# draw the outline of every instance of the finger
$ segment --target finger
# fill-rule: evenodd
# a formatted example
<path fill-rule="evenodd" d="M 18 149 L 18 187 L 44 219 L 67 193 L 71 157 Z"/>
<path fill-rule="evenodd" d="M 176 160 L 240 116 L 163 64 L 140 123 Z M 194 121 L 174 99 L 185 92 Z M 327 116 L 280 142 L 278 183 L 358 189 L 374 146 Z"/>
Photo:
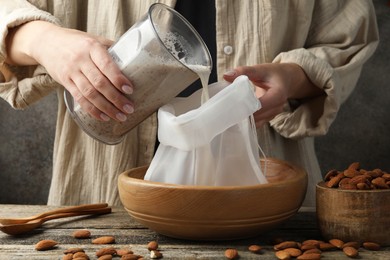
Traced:
<path fill-rule="evenodd" d="M 82 93 L 78 90 L 77 86 L 71 81 L 67 81 L 67 82 L 64 86 L 69 92 L 73 97 L 73 98 L 80 106 L 83 111 L 88 113 L 89 114 L 94 118 L 101 121 L 109 121 L 110 119 L 109 117 L 98 109 L 84 97 Z"/>
<path fill-rule="evenodd" d="M 82 68 L 82 72 L 88 80 L 92 86 L 118 109 L 125 113 L 129 114 L 133 113 L 134 110 L 132 102 L 127 98 L 113 86 L 109 80 L 101 73 L 99 69 L 95 67 L 93 63 L 89 64 L 88 68 Z M 103 110 L 104 113 L 110 113 L 107 111 Z"/>
<path fill-rule="evenodd" d="M 265 78 L 267 74 L 266 67 L 267 66 L 263 66 L 260 64 L 261 65 L 247 66 L 241 66 L 236 68 L 232 70 L 227 70 L 229 71 L 225 72 L 223 76 L 225 80 L 232 81 L 239 76 L 244 75 L 245 75 L 252 81 L 265 81 Z"/>
<path fill-rule="evenodd" d="M 95 116 L 98 114 L 93 108 L 89 107 L 91 105 L 100 111 L 99 118 L 102 112 L 115 120 L 123 122 L 127 120 L 126 115 L 119 110 L 100 93 L 88 80 L 83 73 L 79 72 L 79 73 L 75 74 L 72 79 L 80 93 L 81 94 L 75 93 L 74 98 L 80 105 L 84 104 L 83 110 Z"/>
<path fill-rule="evenodd" d="M 107 78 L 112 84 L 114 86 L 120 91 L 126 94 L 132 94 L 133 86 L 129 79 L 126 78 L 120 70 L 116 63 L 113 60 L 106 49 L 101 46 L 96 47 L 98 48 L 91 48 L 91 60 L 95 63 L 97 67 Z"/>
<path fill-rule="evenodd" d="M 274 117 L 282 112 L 283 112 L 283 106 L 280 106 L 265 110 L 261 109 L 254 113 L 253 115 L 256 122 L 258 121 L 262 121 L 267 122 L 273 119 Z"/>

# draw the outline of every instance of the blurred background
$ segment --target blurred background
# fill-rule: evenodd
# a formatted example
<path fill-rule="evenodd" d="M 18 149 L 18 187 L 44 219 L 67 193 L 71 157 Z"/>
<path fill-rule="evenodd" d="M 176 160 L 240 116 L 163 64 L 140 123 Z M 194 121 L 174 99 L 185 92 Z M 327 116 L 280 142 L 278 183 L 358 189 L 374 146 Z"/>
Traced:
<path fill-rule="evenodd" d="M 367 169 L 381 168 L 386 171 L 390 172 L 390 55 L 390 0 L 374 0 L 381 41 L 375 54 L 365 65 L 355 90 L 348 100 L 343 104 L 337 118 L 331 127 L 327 135 L 316 139 L 316 149 L 321 168 L 324 174 L 331 169 L 343 170 L 352 162 L 360 162 L 362 168 Z M 0 99 L 0 204 L 46 204 L 52 169 L 52 156 L 57 106 L 57 95 L 52 94 L 33 106 L 23 111 L 13 110 L 4 100 Z"/>

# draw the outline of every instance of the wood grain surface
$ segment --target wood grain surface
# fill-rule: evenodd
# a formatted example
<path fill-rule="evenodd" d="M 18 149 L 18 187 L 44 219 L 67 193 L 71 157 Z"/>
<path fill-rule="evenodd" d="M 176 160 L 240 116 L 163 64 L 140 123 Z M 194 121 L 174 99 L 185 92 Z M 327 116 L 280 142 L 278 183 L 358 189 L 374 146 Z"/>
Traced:
<path fill-rule="evenodd" d="M 146 246 L 148 242 L 154 240 L 158 241 L 160 250 L 163 254 L 163 259 L 226 259 L 223 252 L 228 248 L 237 248 L 241 259 L 276 259 L 272 244 L 270 242 L 276 238 L 287 240 L 303 241 L 307 239 L 322 239 L 316 224 L 315 210 L 308 208 L 302 208 L 299 213 L 275 230 L 248 239 L 229 241 L 210 241 L 206 242 L 179 240 L 160 235 L 135 222 L 122 208 L 114 208 L 112 214 L 90 217 L 75 217 L 67 219 L 60 219 L 47 222 L 40 228 L 30 233 L 15 237 L 0 233 L 0 260 L 31 259 L 62 259 L 64 249 L 75 247 L 82 247 L 91 259 L 97 259 L 95 252 L 108 245 L 93 245 L 91 242 L 94 238 L 107 235 L 114 236 L 116 241 L 112 246 L 118 249 L 123 248 L 129 248 L 136 254 L 142 255 L 146 259 L 151 259 Z M 24 217 L 55 209 L 54 207 L 35 205 L 0 205 L 0 217 Z M 390 259 L 390 246 L 377 251 L 370 251 L 363 249 L 359 249 L 359 259 L 366 259 L 375 260 Z M 46 251 L 36 251 L 33 246 L 42 239 L 53 239 L 60 243 L 55 249 Z M 71 236 L 72 232 L 79 229 L 90 229 L 92 235 L 90 239 L 76 239 Z M 338 250 L 323 253 L 321 259 L 350 259 Z M 248 245 L 257 244 L 263 247 L 262 253 L 258 255 L 249 252 Z M 118 256 L 112 259 L 120 259 Z"/>

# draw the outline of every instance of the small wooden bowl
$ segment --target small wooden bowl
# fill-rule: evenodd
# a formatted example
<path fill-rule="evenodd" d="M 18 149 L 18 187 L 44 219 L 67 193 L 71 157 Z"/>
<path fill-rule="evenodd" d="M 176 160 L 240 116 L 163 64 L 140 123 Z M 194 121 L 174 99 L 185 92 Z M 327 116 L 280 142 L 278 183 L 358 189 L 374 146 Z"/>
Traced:
<path fill-rule="evenodd" d="M 316 204 L 318 225 L 324 238 L 327 239 L 337 238 L 346 242 L 350 241 L 365 242 L 369 241 L 378 243 L 384 246 L 390 246 L 390 190 L 346 190 L 335 188 L 328 188 L 322 181 L 316 185 Z"/>
<path fill-rule="evenodd" d="M 143 180 L 147 167 L 140 167 L 126 171 L 119 176 L 118 185 L 120 198 L 125 208 L 134 219 L 142 224 L 159 233 L 167 236 L 184 239 L 199 240 L 226 240 L 244 238 L 258 235 L 279 225 L 297 212 L 303 201 L 306 192 L 307 180 L 307 174 L 301 169 L 282 161 L 267 158 L 267 173 L 269 183 L 250 186 L 198 186 L 178 185 L 154 182 Z"/>

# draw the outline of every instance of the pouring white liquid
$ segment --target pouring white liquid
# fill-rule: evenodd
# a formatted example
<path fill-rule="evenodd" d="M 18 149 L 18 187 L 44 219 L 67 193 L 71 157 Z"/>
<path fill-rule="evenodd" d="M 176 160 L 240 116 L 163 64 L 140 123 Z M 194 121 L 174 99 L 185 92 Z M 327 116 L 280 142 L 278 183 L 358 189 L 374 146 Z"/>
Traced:
<path fill-rule="evenodd" d="M 204 66 L 200 65 L 187 65 L 191 70 L 197 74 L 201 81 L 202 86 L 203 90 L 202 89 L 201 105 L 209 99 L 208 83 L 211 72 L 211 67 Z"/>

